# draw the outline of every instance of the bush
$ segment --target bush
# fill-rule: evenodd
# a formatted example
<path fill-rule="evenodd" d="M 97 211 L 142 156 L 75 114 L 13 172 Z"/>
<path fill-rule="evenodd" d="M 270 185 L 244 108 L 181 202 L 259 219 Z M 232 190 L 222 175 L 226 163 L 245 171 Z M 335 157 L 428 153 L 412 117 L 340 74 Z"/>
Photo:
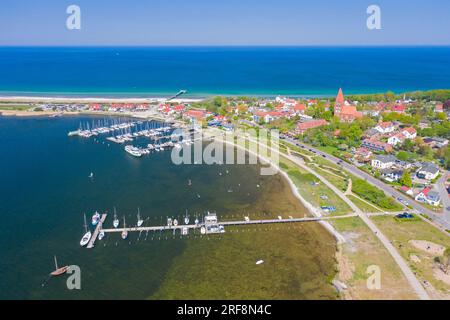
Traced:
<path fill-rule="evenodd" d="M 378 189 L 367 182 L 361 179 L 355 178 L 357 179 L 352 179 L 352 191 L 364 199 L 376 205 L 381 208 L 386 209 L 392 209 L 399 208 L 399 205 L 392 200 L 391 198 L 386 196 L 383 191 Z"/>

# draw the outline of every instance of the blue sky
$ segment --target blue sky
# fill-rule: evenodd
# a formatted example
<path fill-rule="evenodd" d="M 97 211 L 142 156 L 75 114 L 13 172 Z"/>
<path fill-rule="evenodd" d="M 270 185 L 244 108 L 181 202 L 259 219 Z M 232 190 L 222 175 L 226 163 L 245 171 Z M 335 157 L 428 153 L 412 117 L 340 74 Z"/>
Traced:
<path fill-rule="evenodd" d="M 310 0 L 129 0 L 57 0 L 2 0 L 0 14 L 0 45 L 172 45 L 450 45 L 450 0 Z M 371 3 L 381 6 L 382 20 L 382 30 L 368 30 L 366 26 L 366 9 Z M 77 4 L 81 9 L 81 30 L 66 30 L 66 8 L 72 4 Z"/>

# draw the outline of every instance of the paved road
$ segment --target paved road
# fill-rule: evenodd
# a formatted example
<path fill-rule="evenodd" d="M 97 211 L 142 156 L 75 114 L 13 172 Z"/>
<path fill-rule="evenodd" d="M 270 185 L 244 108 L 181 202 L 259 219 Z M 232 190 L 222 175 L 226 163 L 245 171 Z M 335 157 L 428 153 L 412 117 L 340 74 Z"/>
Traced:
<path fill-rule="evenodd" d="M 400 198 L 408 201 L 411 206 L 418 212 L 426 214 L 445 229 L 450 229 L 450 212 L 446 215 L 436 213 L 429 209 L 412 200 L 407 197 L 402 193 L 392 188 L 392 187 L 377 179 L 353 165 L 346 162 L 334 156 L 319 150 L 313 147 L 298 141 L 290 138 L 286 138 L 285 141 L 292 144 L 297 145 L 303 146 L 305 149 L 314 151 L 317 154 L 331 161 L 336 163 L 340 161 L 343 168 L 354 175 L 367 181 L 382 190 L 387 194 L 392 196 L 396 198 Z"/>
<path fill-rule="evenodd" d="M 450 178 L 450 174 L 448 171 L 443 174 L 441 178 L 437 181 L 436 186 L 439 192 L 440 196 L 441 197 L 444 209 L 444 213 L 446 221 L 450 221 L 450 196 L 447 191 L 445 184 L 445 182 Z"/>

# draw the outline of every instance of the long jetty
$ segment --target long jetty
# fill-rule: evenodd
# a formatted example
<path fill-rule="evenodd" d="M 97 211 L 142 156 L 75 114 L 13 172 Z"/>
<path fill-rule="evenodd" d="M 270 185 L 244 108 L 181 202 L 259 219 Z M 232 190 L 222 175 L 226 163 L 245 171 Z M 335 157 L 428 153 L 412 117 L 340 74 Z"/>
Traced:
<path fill-rule="evenodd" d="M 106 213 L 101 215 L 100 221 L 97 225 L 93 234 L 87 246 L 88 249 L 93 248 L 95 244 L 95 242 L 101 229 L 104 222 L 106 219 L 107 215 Z"/>

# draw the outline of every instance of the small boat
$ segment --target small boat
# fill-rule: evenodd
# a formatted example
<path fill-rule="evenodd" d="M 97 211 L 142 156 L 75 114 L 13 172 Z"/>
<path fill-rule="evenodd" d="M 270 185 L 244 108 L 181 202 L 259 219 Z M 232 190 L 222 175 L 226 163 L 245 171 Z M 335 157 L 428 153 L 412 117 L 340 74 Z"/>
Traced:
<path fill-rule="evenodd" d="M 191 186 L 192 184 L 192 182 L 190 178 L 188 181 L 188 186 Z"/>
<path fill-rule="evenodd" d="M 100 215 L 97 210 L 92 217 L 92 225 L 95 226 L 99 223 L 100 219 Z"/>
<path fill-rule="evenodd" d="M 197 217 L 194 222 L 195 222 L 196 226 L 197 225 L 199 224 L 199 220 Z"/>
<path fill-rule="evenodd" d="M 178 225 L 178 220 L 176 219 L 173 220 L 173 225 L 176 226 Z"/>
<path fill-rule="evenodd" d="M 173 223 L 171 218 L 168 218 L 167 220 L 167 224 L 170 228 L 172 226 L 172 222 Z"/>
<path fill-rule="evenodd" d="M 80 242 L 80 246 L 84 246 L 88 243 L 91 238 L 92 235 L 90 230 L 88 231 L 86 220 L 86 215 L 84 215 L 84 221 L 85 233 L 82 238 Z"/>
<path fill-rule="evenodd" d="M 64 266 L 60 268 L 58 268 L 58 266 L 56 256 L 54 256 L 55 268 L 55 270 L 49 274 L 52 276 L 58 276 L 63 274 L 66 273 L 69 267 L 70 266 Z"/>
<path fill-rule="evenodd" d="M 93 172 L 92 171 L 88 177 L 90 178 L 93 178 L 94 176 Z"/>
<path fill-rule="evenodd" d="M 105 233 L 102 229 L 99 233 L 98 238 L 100 240 L 102 240 L 104 238 L 105 234 Z"/>
<path fill-rule="evenodd" d="M 258 260 L 257 262 L 256 260 L 256 265 L 260 265 L 260 264 L 264 263 L 264 260 Z"/>
<path fill-rule="evenodd" d="M 127 232 L 126 227 L 125 216 L 124 219 L 124 229 L 121 234 L 121 236 L 123 240 L 127 239 L 128 235 L 128 230 Z"/>
<path fill-rule="evenodd" d="M 140 211 L 138 207 L 137 222 L 137 226 L 140 227 L 141 227 L 144 221 L 145 220 L 142 220 L 140 216 Z"/>
<path fill-rule="evenodd" d="M 184 223 L 187 225 L 188 225 L 190 220 L 189 219 L 188 213 L 186 209 L 186 214 L 184 219 Z"/>
<path fill-rule="evenodd" d="M 205 234 L 206 233 L 206 229 L 203 225 L 200 230 L 201 234 Z"/>
<path fill-rule="evenodd" d="M 118 227 L 120 222 L 118 218 L 117 219 L 116 209 L 114 206 L 114 217 L 113 224 L 114 228 L 117 228 Z"/>

